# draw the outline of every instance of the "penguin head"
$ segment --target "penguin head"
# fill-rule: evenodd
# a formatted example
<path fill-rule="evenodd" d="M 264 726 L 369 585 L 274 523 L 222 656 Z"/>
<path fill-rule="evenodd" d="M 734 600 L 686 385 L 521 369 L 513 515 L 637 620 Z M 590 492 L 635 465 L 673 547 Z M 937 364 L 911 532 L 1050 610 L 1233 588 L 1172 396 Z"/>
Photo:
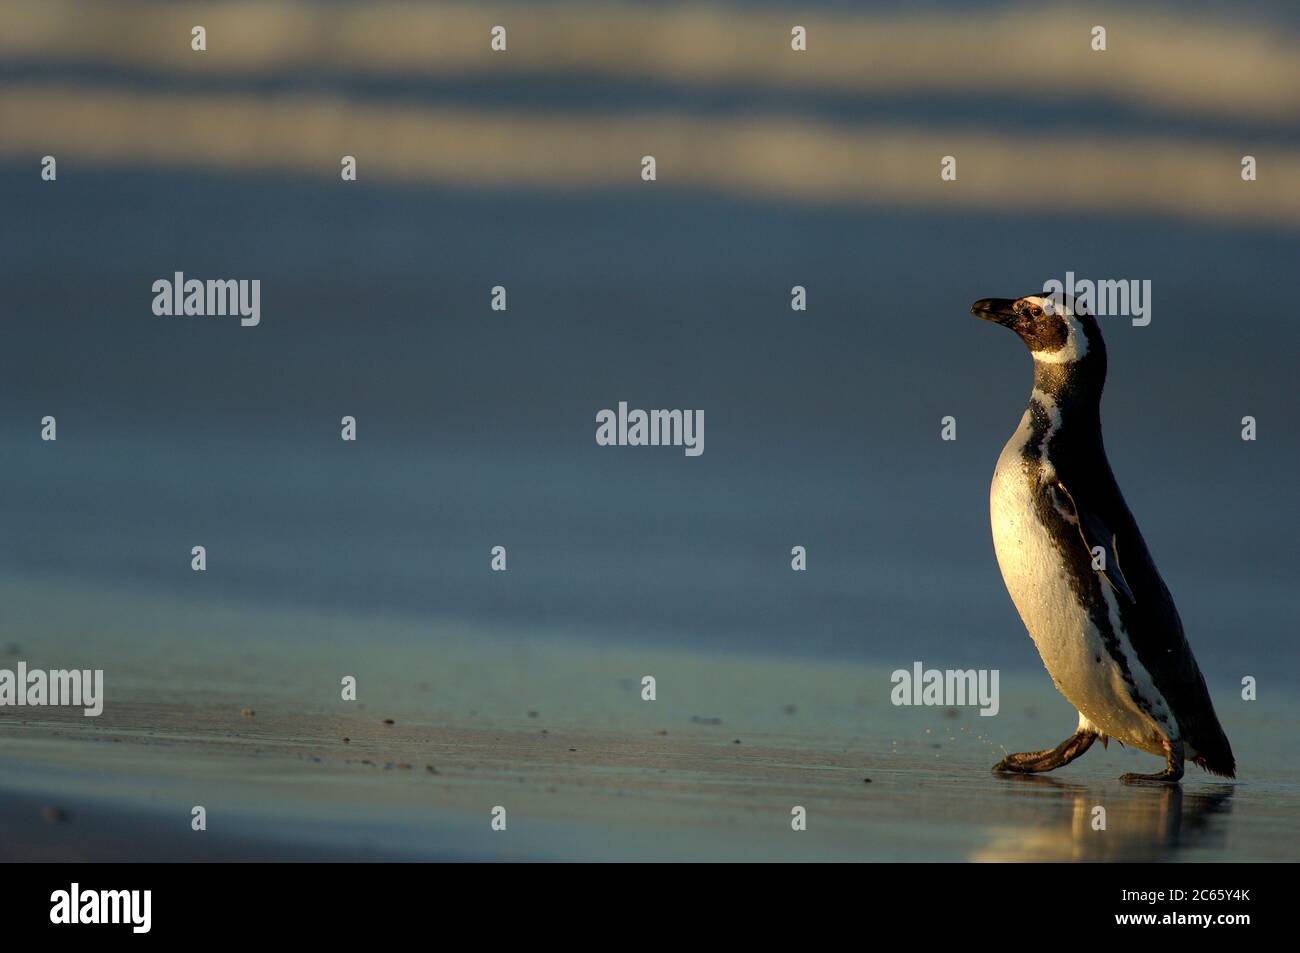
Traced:
<path fill-rule="evenodd" d="M 1048 294 L 1042 293 L 1011 299 L 988 298 L 976 301 L 970 312 L 982 319 L 1010 328 L 1024 341 L 1036 362 L 1051 364 L 1072 364 L 1084 361 L 1090 355 L 1104 359 L 1104 347 L 1096 321 L 1091 315 L 1076 311 L 1073 300 L 1070 296 L 1059 293 Z"/>

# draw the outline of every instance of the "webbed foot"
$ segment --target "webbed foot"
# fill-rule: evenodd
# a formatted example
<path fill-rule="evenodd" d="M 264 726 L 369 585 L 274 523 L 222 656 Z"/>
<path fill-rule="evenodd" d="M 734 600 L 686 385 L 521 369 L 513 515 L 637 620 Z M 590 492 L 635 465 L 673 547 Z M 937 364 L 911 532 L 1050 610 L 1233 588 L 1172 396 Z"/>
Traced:
<path fill-rule="evenodd" d="M 1009 754 L 993 767 L 993 773 L 1036 773 L 1050 771 L 1068 764 L 1086 752 L 1097 738 L 1099 733 L 1089 730 L 1079 729 L 1070 737 L 1054 748 L 1041 751 Z"/>
<path fill-rule="evenodd" d="M 1152 774 L 1128 773 L 1121 776 L 1120 780 L 1126 783 L 1146 783 L 1169 784 L 1178 783 L 1184 775 L 1184 744 L 1180 741 L 1170 742 L 1166 740 L 1165 745 L 1167 764 L 1165 771 Z"/>

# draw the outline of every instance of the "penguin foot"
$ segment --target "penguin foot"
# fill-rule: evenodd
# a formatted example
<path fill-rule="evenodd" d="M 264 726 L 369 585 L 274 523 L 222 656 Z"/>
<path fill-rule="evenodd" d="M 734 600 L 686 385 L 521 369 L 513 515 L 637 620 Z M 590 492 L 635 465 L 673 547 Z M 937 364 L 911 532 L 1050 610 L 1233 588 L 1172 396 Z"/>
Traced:
<path fill-rule="evenodd" d="M 1184 774 L 1184 747 L 1181 741 L 1170 742 L 1166 741 L 1164 745 L 1166 754 L 1167 764 L 1165 771 L 1152 774 L 1128 773 L 1121 776 L 1120 781 L 1127 783 L 1145 783 L 1174 784 L 1179 782 Z"/>
<path fill-rule="evenodd" d="M 1070 737 L 1054 748 L 1041 751 L 1009 754 L 993 767 L 993 773 L 1011 773 L 1024 774 L 1050 771 L 1068 764 L 1086 752 L 1098 736 L 1097 732 L 1080 729 Z"/>
<path fill-rule="evenodd" d="M 1182 771 L 1175 772 L 1168 769 L 1165 771 L 1153 774 L 1125 773 L 1120 778 L 1121 782 L 1130 783 L 1174 784 L 1179 782 L 1183 775 Z"/>

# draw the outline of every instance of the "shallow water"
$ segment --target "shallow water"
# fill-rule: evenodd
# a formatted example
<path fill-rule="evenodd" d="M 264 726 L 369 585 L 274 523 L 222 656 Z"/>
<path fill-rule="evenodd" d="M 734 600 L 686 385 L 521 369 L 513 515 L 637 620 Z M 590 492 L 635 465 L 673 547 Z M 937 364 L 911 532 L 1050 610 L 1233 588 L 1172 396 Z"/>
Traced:
<path fill-rule="evenodd" d="M 1107 319 L 1112 371 L 1104 408 L 1110 460 L 1178 604 L 1207 677 L 1226 686 L 1263 670 L 1300 689 L 1293 537 L 1282 513 L 1300 457 L 1300 438 L 1286 422 L 1296 330 L 1281 310 L 1235 311 L 1293 265 L 1293 232 L 1140 220 L 1078 220 L 1038 241 L 1039 216 L 803 208 L 681 193 L 552 195 L 369 187 L 340 208 L 333 186 L 274 178 L 85 170 L 52 191 L 4 166 L 0 199 L 15 227 L 0 232 L 10 314 L 0 433 L 7 459 L 0 471 L 0 573 L 306 608 L 459 618 L 504 631 L 596 629 L 602 637 L 876 660 L 1028 668 L 1036 664 L 992 558 L 986 499 L 994 463 L 1028 400 L 1031 361 L 1014 337 L 967 314 L 976 296 L 1020 293 L 1061 272 L 1149 277 L 1155 289 L 1150 327 Z M 265 318 L 257 328 L 152 316 L 150 282 L 174 272 L 262 276 Z M 705 410 L 705 452 L 595 445 L 595 413 L 618 404 Z M 187 556 L 195 543 L 208 546 L 212 567 L 196 591 Z M 507 282 L 513 310 L 496 316 L 486 309 L 486 288 Z M 812 311 L 794 316 L 787 300 L 795 276 L 812 291 Z M 509 549 L 509 577 L 484 572 L 493 545 Z M 1260 440 L 1243 443 L 1237 421 L 1248 412 L 1260 418 Z M 38 420 L 58 416 L 59 442 L 39 441 Z M 358 418 L 358 443 L 338 439 L 342 414 Z M 790 572 L 791 546 L 807 547 L 809 572 Z M 941 417 L 958 418 L 957 441 L 939 440 Z"/>

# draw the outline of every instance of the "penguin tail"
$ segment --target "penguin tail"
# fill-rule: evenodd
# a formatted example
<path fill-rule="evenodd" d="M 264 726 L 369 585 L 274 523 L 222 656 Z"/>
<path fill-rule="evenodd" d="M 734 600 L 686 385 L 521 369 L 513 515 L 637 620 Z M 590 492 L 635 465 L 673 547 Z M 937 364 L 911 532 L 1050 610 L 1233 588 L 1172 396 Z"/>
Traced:
<path fill-rule="evenodd" d="M 1235 778 L 1236 765 L 1234 756 L 1227 738 L 1216 719 L 1210 730 L 1202 730 L 1193 741 L 1194 754 L 1190 760 L 1209 773 L 1228 778 Z"/>
<path fill-rule="evenodd" d="M 1203 677 L 1188 652 L 1187 657 L 1196 675 L 1194 693 L 1190 699 L 1186 690 L 1181 693 L 1179 707 L 1176 713 L 1183 737 L 1189 748 L 1190 761 L 1212 774 L 1228 778 L 1236 778 L 1236 763 L 1229 741 L 1216 715 Z"/>
<path fill-rule="evenodd" d="M 1199 754 L 1191 760 L 1208 773 L 1235 780 L 1235 760 L 1229 748 L 1225 754 L 1213 757 L 1209 757 Z"/>

